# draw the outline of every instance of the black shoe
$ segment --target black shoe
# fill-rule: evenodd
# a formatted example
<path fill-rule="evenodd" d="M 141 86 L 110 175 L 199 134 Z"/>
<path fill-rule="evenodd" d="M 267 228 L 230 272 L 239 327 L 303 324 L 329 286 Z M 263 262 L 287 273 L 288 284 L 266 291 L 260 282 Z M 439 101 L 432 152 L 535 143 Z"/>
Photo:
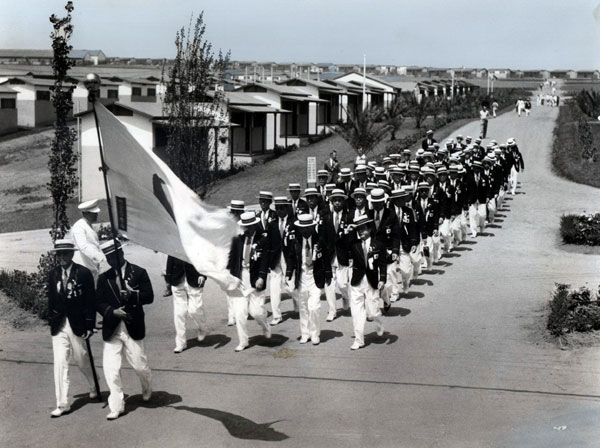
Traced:
<path fill-rule="evenodd" d="M 384 314 L 387 314 L 391 307 L 391 303 L 384 303 L 383 310 Z"/>

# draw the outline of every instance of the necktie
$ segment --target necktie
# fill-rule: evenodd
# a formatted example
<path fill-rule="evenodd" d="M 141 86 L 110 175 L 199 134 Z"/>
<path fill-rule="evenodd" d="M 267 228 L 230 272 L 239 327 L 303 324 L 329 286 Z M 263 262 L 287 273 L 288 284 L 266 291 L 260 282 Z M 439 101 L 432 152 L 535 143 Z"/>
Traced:
<path fill-rule="evenodd" d="M 279 222 L 279 226 L 280 236 L 283 237 L 285 225 L 285 221 L 282 219 L 280 219 Z"/>
<path fill-rule="evenodd" d="M 68 279 L 68 277 L 66 269 L 62 269 L 62 282 L 63 292 L 66 288 L 66 286 Z"/>
<path fill-rule="evenodd" d="M 244 244 L 243 255 L 243 262 L 245 266 L 248 266 L 250 261 L 251 243 L 252 238 L 250 237 L 246 237 Z"/>
<path fill-rule="evenodd" d="M 261 216 L 261 220 L 263 228 L 266 228 L 266 212 L 262 212 Z"/>
<path fill-rule="evenodd" d="M 335 226 L 336 234 L 339 228 L 340 219 L 340 215 L 338 211 L 336 214 L 335 212 Z"/>
<path fill-rule="evenodd" d="M 376 227 L 377 231 L 380 225 L 381 219 L 381 212 L 379 211 L 377 212 L 376 213 Z"/>
<path fill-rule="evenodd" d="M 363 241 L 363 251 L 365 263 L 365 265 L 368 265 L 368 252 L 369 246 L 368 248 L 367 240 Z"/>

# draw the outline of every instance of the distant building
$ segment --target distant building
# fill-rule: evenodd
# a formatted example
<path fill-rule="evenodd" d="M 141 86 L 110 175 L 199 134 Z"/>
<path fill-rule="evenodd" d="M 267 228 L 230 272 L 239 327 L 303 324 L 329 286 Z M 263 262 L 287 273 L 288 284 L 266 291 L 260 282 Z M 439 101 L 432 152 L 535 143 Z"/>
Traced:
<path fill-rule="evenodd" d="M 53 57 L 53 50 L 49 49 L 0 49 L 0 64 L 13 64 L 36 65 L 51 65 Z M 69 57 L 74 60 L 77 65 L 85 65 L 87 64 L 94 65 L 103 64 L 106 60 L 106 55 L 100 50 L 73 50 L 69 53 Z"/>
<path fill-rule="evenodd" d="M 0 135 L 3 135 L 7 133 L 12 132 L 18 129 L 17 91 L 5 86 L 0 85 Z"/>
<path fill-rule="evenodd" d="M 77 50 L 73 49 L 69 54 L 69 58 L 74 60 L 77 65 L 97 65 L 106 63 L 106 55 L 100 50 Z"/>

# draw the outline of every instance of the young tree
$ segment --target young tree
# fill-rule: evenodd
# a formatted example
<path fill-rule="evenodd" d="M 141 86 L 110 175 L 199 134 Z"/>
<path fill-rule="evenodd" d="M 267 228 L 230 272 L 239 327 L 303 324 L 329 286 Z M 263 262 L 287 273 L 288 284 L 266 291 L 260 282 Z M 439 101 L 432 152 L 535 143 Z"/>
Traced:
<path fill-rule="evenodd" d="M 76 130 L 68 126 L 67 121 L 73 106 L 71 97 L 74 86 L 68 82 L 67 73 L 74 63 L 68 56 L 73 47 L 68 43 L 74 29 L 71 23 L 71 13 L 74 9 L 72 1 L 68 1 L 65 7 L 67 13 L 66 17 L 59 18 L 53 13 L 49 19 L 53 26 L 53 30 L 50 36 L 52 40 L 53 56 L 52 64 L 55 80 L 54 85 L 50 89 L 52 93 L 51 97 L 56 113 L 56 119 L 54 125 L 55 135 L 51 145 L 51 153 L 49 161 L 50 181 L 47 185 L 53 200 L 54 221 L 50 233 L 53 241 L 64 236 L 69 229 L 69 222 L 66 210 L 66 202 L 73 197 L 78 183 L 76 163 L 78 156 L 72 149 L 77 137 Z"/>
<path fill-rule="evenodd" d="M 384 111 L 378 108 L 368 108 L 364 110 L 359 108 L 347 111 L 347 122 L 340 125 L 337 132 L 343 139 L 347 141 L 358 154 L 360 148 L 363 154 L 369 154 L 383 140 L 390 130 L 387 124 L 382 125 L 378 123 L 384 115 Z"/>
<path fill-rule="evenodd" d="M 389 129 L 390 135 L 390 140 L 392 141 L 396 139 L 396 134 L 400 129 L 404 120 L 405 116 L 409 110 L 409 105 L 406 100 L 403 96 L 399 95 L 388 107 L 385 111 L 384 116 L 385 122 Z"/>
<path fill-rule="evenodd" d="M 430 113 L 432 101 L 432 97 L 430 97 L 423 95 L 421 96 L 420 100 L 414 95 L 409 95 L 407 98 L 408 100 L 410 115 L 415 121 L 415 128 L 420 129 L 423 123 Z"/>
<path fill-rule="evenodd" d="M 211 44 L 205 38 L 205 26 L 202 12 L 197 18 L 194 27 L 190 24 L 187 29 L 183 28 L 176 34 L 175 42 L 177 53 L 174 61 L 168 70 L 168 79 L 163 75 L 163 82 L 167 85 L 163 103 L 164 114 L 168 117 L 167 132 L 167 150 L 169 165 L 182 181 L 202 197 L 206 194 L 210 185 L 216 178 L 219 163 L 216 142 L 218 137 L 209 128 L 227 117 L 227 112 L 223 87 L 224 72 L 229 59 L 229 52 L 225 56 L 221 51 L 215 56 Z"/>

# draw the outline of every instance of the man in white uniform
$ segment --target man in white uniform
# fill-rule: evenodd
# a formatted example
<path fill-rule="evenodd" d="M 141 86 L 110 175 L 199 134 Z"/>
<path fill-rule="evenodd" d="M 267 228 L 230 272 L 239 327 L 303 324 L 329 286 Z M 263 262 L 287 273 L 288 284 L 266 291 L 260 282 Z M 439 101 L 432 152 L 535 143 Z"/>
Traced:
<path fill-rule="evenodd" d="M 73 239 L 79 252 L 75 254 L 74 261 L 90 270 L 96 283 L 101 269 L 101 264 L 105 261 L 105 257 L 100 247 L 99 237 L 97 233 L 91 225 L 97 221 L 100 210 L 98 206 L 98 200 L 92 200 L 81 203 L 78 207 L 83 216 L 73 225 L 70 231 L 71 239 Z"/>

